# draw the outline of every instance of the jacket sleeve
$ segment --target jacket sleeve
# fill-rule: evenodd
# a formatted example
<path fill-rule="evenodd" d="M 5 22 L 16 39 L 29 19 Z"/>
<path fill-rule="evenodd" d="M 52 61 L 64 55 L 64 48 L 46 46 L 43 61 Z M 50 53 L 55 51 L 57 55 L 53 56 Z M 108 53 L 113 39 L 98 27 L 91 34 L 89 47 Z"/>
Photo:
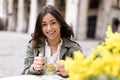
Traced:
<path fill-rule="evenodd" d="M 73 51 L 78 51 L 83 52 L 81 47 L 79 43 L 73 40 L 70 40 L 72 47 Z"/>
<path fill-rule="evenodd" d="M 69 51 L 69 52 L 71 55 L 71 57 L 74 57 L 74 54 L 72 54 L 76 51 L 78 51 L 83 52 L 81 47 L 78 42 L 72 41 L 72 46 Z"/>
<path fill-rule="evenodd" d="M 82 50 L 79 44 L 74 44 L 74 46 L 69 49 L 68 53 L 70 53 L 70 57 L 74 57 L 74 54 L 72 54 L 76 51 L 78 51 L 82 52 Z"/>
<path fill-rule="evenodd" d="M 76 45 L 74 48 L 74 52 L 75 50 L 78 51 L 83 52 L 81 47 L 78 43 L 74 44 Z"/>
<path fill-rule="evenodd" d="M 67 43 L 63 45 L 66 46 L 67 44 L 68 47 L 62 47 L 66 49 L 66 51 L 64 55 L 63 54 L 62 58 L 64 61 L 67 56 L 74 58 L 74 53 L 73 55 L 74 51 L 78 51 L 82 52 L 81 46 L 76 42 L 71 40 L 65 40 L 68 41 L 64 43 Z M 68 46 L 68 45 L 69 45 L 70 46 Z"/>
<path fill-rule="evenodd" d="M 37 71 L 33 69 L 33 62 L 35 55 L 36 50 L 32 48 L 32 46 L 30 42 L 27 47 L 26 56 L 25 60 L 24 61 L 24 69 L 22 73 L 23 74 L 38 74 L 36 75 L 41 74 L 43 74 L 44 70 L 40 71 Z"/>

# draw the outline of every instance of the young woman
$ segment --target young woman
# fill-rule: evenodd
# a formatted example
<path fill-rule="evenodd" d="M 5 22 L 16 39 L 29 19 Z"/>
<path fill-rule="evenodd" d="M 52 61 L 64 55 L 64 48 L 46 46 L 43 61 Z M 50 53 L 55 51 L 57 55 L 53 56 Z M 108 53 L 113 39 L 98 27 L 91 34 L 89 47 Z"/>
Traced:
<path fill-rule="evenodd" d="M 31 39 L 27 47 L 27 54 L 25 60 L 25 67 L 23 73 L 24 74 L 44 74 L 45 70 L 44 64 L 47 62 L 48 63 L 55 63 L 56 73 L 57 74 L 62 76 L 66 76 L 68 75 L 67 71 L 65 71 L 63 63 L 62 65 L 60 65 L 56 64 L 56 62 L 61 60 L 65 60 L 66 56 L 74 57 L 73 56 L 73 52 L 77 50 L 80 50 L 81 52 L 81 48 L 79 44 L 69 39 L 74 36 L 72 28 L 66 23 L 64 19 L 56 8 L 50 5 L 43 7 L 38 15 L 36 22 L 34 33 L 32 35 L 32 41 Z"/>

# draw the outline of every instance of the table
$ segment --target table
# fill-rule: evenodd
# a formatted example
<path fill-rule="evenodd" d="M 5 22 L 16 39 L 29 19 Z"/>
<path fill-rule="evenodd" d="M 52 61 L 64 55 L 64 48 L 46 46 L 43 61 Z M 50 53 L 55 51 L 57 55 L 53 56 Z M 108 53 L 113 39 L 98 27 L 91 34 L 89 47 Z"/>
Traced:
<path fill-rule="evenodd" d="M 44 75 L 40 76 L 34 75 L 21 75 L 17 76 L 13 76 L 9 77 L 0 78 L 0 80 L 68 80 L 65 78 L 63 78 L 57 75 Z"/>

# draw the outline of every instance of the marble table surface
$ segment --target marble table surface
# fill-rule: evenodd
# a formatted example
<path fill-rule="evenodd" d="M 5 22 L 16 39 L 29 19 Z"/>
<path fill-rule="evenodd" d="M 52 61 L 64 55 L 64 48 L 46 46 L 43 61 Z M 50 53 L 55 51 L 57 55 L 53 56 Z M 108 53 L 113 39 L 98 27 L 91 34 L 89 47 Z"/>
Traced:
<path fill-rule="evenodd" d="M 14 76 L 8 77 L 0 78 L 0 80 L 68 80 L 65 78 L 63 78 L 57 75 L 44 75 L 40 76 L 32 75 L 22 75 L 18 76 Z"/>

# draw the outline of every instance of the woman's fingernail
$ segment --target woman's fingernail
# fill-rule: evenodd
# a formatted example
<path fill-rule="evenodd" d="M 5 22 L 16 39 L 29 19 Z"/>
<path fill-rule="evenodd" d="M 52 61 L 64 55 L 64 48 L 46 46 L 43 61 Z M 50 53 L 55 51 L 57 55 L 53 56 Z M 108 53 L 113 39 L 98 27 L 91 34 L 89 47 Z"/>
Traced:
<path fill-rule="evenodd" d="M 43 56 L 42 52 L 41 54 L 40 52 L 39 56 Z"/>

